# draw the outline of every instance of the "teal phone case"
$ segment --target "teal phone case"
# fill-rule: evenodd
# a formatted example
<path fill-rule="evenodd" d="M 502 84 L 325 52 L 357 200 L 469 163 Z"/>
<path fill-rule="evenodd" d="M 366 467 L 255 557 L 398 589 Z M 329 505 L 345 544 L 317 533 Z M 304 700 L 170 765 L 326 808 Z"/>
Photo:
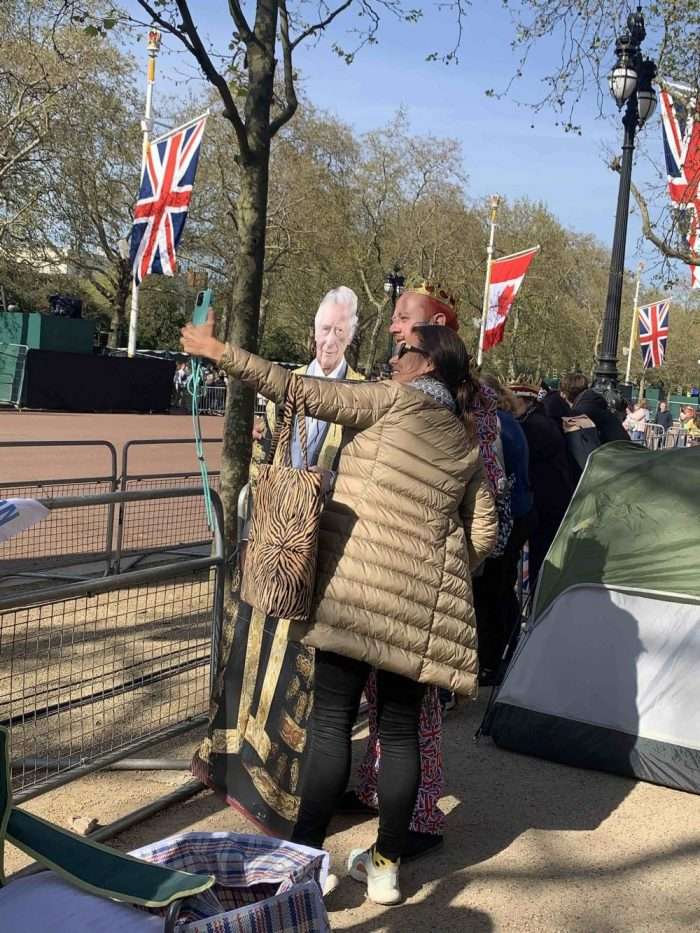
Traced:
<path fill-rule="evenodd" d="M 212 289 L 206 289 L 199 292 L 197 296 L 192 317 L 192 323 L 197 326 L 201 325 L 206 323 L 209 309 L 211 304 L 212 294 Z"/>

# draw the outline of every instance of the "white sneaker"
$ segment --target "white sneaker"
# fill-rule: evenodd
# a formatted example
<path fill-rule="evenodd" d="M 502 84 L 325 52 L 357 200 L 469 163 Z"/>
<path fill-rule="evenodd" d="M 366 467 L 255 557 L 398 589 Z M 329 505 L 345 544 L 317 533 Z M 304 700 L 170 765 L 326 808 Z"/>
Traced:
<path fill-rule="evenodd" d="M 377 858 L 382 864 L 378 866 L 372 856 L 372 850 L 354 849 L 350 854 L 348 861 L 348 872 L 353 879 L 367 884 L 367 895 L 370 900 L 380 905 L 389 906 L 398 904 L 401 900 L 401 894 L 398 883 L 398 876 L 400 861 L 392 862 L 378 854 Z"/>
<path fill-rule="evenodd" d="M 339 879 L 337 875 L 333 873 L 329 873 L 326 878 L 325 882 L 323 886 L 322 895 L 325 898 L 334 892 L 339 887 Z"/>

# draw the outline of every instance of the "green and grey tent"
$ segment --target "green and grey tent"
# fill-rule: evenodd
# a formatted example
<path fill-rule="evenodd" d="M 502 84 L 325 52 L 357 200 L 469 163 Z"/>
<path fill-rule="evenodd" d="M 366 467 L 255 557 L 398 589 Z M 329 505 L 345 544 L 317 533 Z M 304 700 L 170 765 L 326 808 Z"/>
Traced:
<path fill-rule="evenodd" d="M 573 765 L 613 772 L 693 792 L 700 793 L 700 448 L 653 451 L 622 442 L 603 446 L 593 453 L 541 571 L 531 618 L 482 728 L 499 746 Z"/>

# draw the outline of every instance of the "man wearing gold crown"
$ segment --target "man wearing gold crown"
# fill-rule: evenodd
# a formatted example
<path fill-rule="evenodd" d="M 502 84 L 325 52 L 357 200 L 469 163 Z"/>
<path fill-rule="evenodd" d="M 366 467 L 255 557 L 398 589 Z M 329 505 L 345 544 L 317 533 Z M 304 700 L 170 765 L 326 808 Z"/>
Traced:
<path fill-rule="evenodd" d="M 447 326 L 458 332 L 459 326 L 456 310 L 456 300 L 447 290 L 437 284 L 425 280 L 418 285 L 407 289 L 398 299 L 389 329 L 395 343 L 409 342 L 410 334 L 413 327 L 423 324 L 435 324 Z"/>
<path fill-rule="evenodd" d="M 444 784 L 441 743 L 443 709 L 438 688 L 428 688 L 425 693 L 419 724 L 419 742 L 421 761 L 421 780 L 410 828 L 408 846 L 401 859 L 407 861 L 427 854 L 442 846 L 445 815 L 439 806 Z M 440 284 L 424 279 L 420 284 L 409 288 L 398 298 L 389 329 L 395 344 L 410 343 L 412 328 L 427 324 L 438 324 L 459 331 L 456 299 Z M 378 808 L 377 779 L 381 751 L 377 732 L 376 686 L 371 677 L 366 688 L 370 734 L 366 752 L 358 771 L 358 783 L 355 791 L 348 791 L 341 800 L 340 809 L 346 812 L 373 812 Z M 486 472 L 493 490 L 497 491 L 505 478 L 494 448 L 498 433 L 495 393 L 482 385 L 474 412 L 479 445 Z"/>

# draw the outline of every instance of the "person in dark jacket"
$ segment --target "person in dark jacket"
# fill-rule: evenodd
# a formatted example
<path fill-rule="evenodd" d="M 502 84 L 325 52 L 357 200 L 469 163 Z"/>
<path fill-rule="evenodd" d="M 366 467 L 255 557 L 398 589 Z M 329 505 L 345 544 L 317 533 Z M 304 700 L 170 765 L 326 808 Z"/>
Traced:
<path fill-rule="evenodd" d="M 510 502 L 513 525 L 502 555 L 485 560 L 482 574 L 472 579 L 478 636 L 479 683 L 484 686 L 492 686 L 500 683 L 504 653 L 519 622 L 520 606 L 515 590 L 520 556 L 523 546 L 536 527 L 536 515 L 529 477 L 529 451 L 525 433 L 513 414 L 516 402 L 513 395 L 492 375 L 482 375 L 481 381 L 495 391 L 504 467 L 507 478 L 511 481 Z"/>
<path fill-rule="evenodd" d="M 572 415 L 587 415 L 596 426 L 601 444 L 619 440 L 629 440 L 629 436 L 618 418 L 609 409 L 605 398 L 599 393 L 589 387 L 588 379 L 581 373 L 573 373 L 562 377 L 560 387 L 561 394 L 570 405 Z"/>
<path fill-rule="evenodd" d="M 559 391 L 555 390 L 549 390 L 541 401 L 545 412 L 550 418 L 559 419 L 571 415 L 571 407 L 567 401 Z"/>
<path fill-rule="evenodd" d="M 529 451 L 529 475 L 537 518 L 537 525 L 529 537 L 529 564 L 530 586 L 534 587 L 542 563 L 558 529 L 573 494 L 575 485 L 572 475 L 566 442 L 562 428 L 554 419 L 546 415 L 542 406 L 537 400 L 538 387 L 519 384 L 510 387 L 515 397 L 515 415 L 526 437 Z"/>
<path fill-rule="evenodd" d="M 673 417 L 670 411 L 668 411 L 668 406 L 666 401 L 660 401 L 658 406 L 654 423 L 663 427 L 666 432 L 673 426 Z"/>

